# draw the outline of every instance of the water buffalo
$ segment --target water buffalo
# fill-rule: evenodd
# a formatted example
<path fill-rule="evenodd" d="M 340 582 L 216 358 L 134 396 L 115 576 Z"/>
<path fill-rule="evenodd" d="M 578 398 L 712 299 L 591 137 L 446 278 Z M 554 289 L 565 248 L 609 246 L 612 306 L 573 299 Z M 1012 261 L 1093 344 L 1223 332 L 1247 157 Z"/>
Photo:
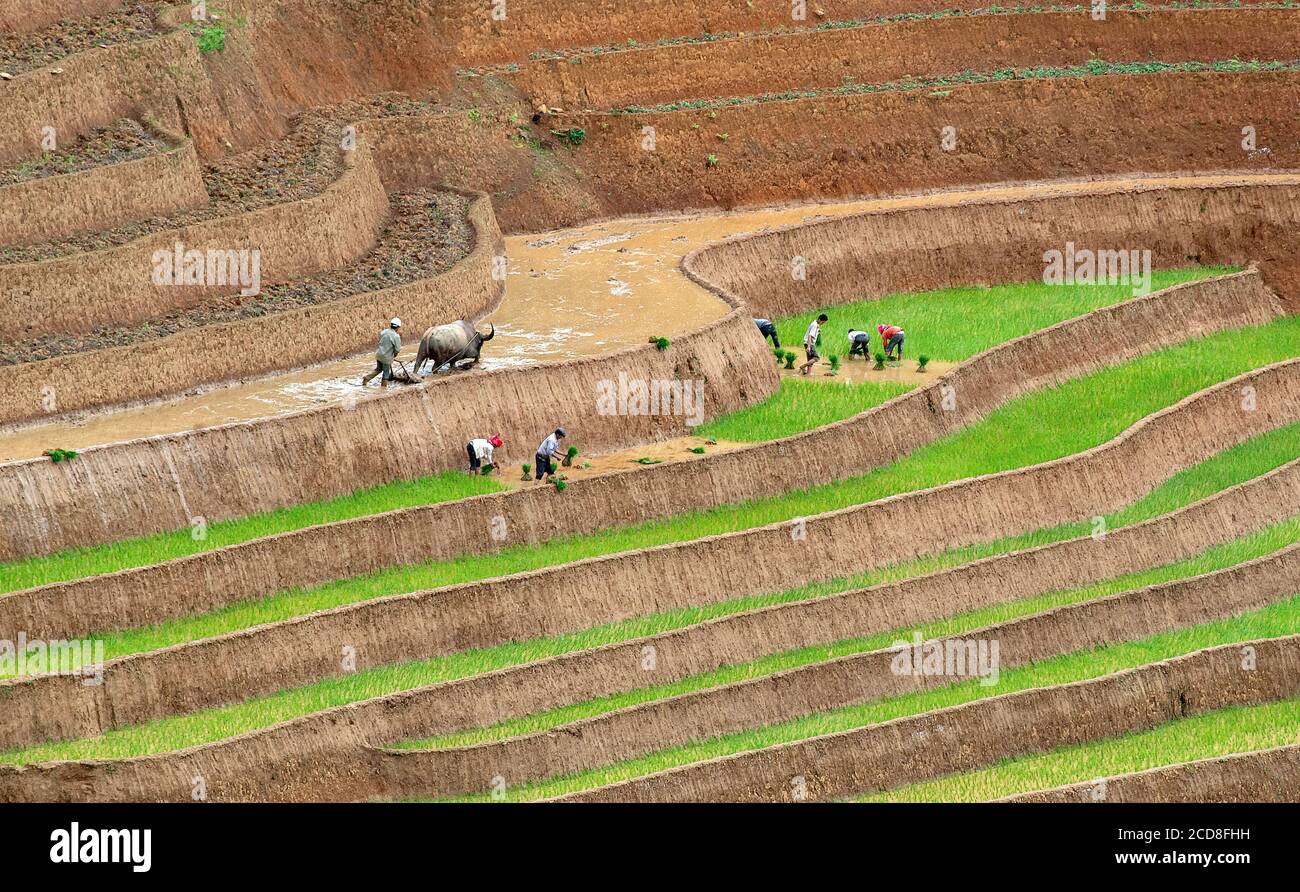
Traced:
<path fill-rule="evenodd" d="M 495 333 L 494 325 L 488 335 L 480 334 L 471 322 L 461 321 L 429 328 L 421 338 L 414 367 L 414 374 L 421 376 L 426 361 L 433 362 L 433 371 L 437 372 L 444 364 L 451 363 L 454 370 L 459 363 L 469 360 L 461 368 L 468 368 L 478 361 L 482 344 L 492 339 Z"/>

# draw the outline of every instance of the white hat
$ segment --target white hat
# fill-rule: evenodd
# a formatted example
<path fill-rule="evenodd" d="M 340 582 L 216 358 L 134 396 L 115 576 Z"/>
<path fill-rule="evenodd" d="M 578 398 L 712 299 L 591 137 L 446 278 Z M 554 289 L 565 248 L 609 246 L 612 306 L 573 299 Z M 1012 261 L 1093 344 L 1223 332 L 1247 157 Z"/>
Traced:
<path fill-rule="evenodd" d="M 394 317 L 390 322 L 391 327 L 396 328 L 402 327 L 402 321 L 399 317 Z"/>

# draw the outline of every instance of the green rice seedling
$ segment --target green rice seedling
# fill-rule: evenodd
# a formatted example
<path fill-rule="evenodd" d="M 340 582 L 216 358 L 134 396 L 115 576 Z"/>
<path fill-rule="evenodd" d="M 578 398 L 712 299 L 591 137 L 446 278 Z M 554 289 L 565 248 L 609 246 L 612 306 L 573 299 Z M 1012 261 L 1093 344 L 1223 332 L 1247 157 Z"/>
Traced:
<path fill-rule="evenodd" d="M 588 462 L 584 462 L 579 466 L 585 470 L 589 469 L 593 467 L 592 463 Z"/>
<path fill-rule="evenodd" d="M 132 568 L 318 524 L 452 500 L 501 489 L 489 479 L 456 473 L 435 475 L 373 487 L 344 496 L 209 525 L 206 538 L 192 537 L 190 528 L 78 549 L 0 566 L 0 592 Z M 1108 286 L 1050 287 L 1034 281 L 1028 284 L 933 291 L 921 295 L 892 295 L 850 306 L 865 314 L 883 306 L 885 314 L 907 310 L 909 332 L 917 339 L 931 339 L 944 345 L 943 359 L 956 362 L 999 343 L 1101 306 L 1130 298 L 1129 289 Z M 857 414 L 875 403 L 836 402 L 837 414 L 803 408 L 806 399 L 787 405 L 792 393 L 784 386 L 766 402 L 719 419 L 733 424 L 707 427 L 714 436 L 751 441 L 765 439 L 765 429 L 780 436 Z M 1232 272 L 1226 268 L 1193 268 L 1153 273 L 1153 288 L 1163 288 L 1193 279 Z M 797 340 L 811 317 L 806 314 L 777 322 L 784 335 Z M 788 368 L 793 368 L 794 353 L 782 350 L 782 359 L 788 354 Z"/>
<path fill-rule="evenodd" d="M 787 351 L 785 354 L 785 364 L 784 368 L 789 369 L 793 369 L 796 358 L 796 356 L 793 352 Z"/>
<path fill-rule="evenodd" d="M 46 450 L 42 453 L 51 459 L 52 463 L 58 463 L 76 458 L 78 454 L 76 451 L 56 448 L 54 449 Z"/>
<path fill-rule="evenodd" d="M 492 463 L 488 463 L 481 466 L 480 472 L 482 476 L 490 476 L 494 471 L 494 466 Z"/>
<path fill-rule="evenodd" d="M 1252 535 L 1207 550 L 1189 559 L 1124 575 L 1080 588 L 1056 591 L 949 616 L 921 626 L 881 631 L 872 635 L 789 650 L 691 676 L 665 684 L 624 691 L 479 728 L 457 732 L 424 741 L 408 742 L 404 746 L 448 747 L 469 745 L 557 728 L 568 723 L 635 706 L 743 680 L 757 678 L 842 657 L 883 649 L 898 640 L 911 640 L 916 632 L 926 641 L 960 634 L 1066 606 L 1080 604 L 1157 584 L 1171 582 L 1222 569 L 1274 552 L 1300 540 L 1300 517 Z"/>
<path fill-rule="evenodd" d="M 569 446 L 562 462 L 563 466 L 567 467 L 571 467 L 575 458 L 579 455 L 579 449 L 575 446 Z"/>
<path fill-rule="evenodd" d="M 930 359 L 928 355 L 923 354 L 918 356 L 918 365 L 917 369 L 918 373 L 924 373 Z"/>
<path fill-rule="evenodd" d="M 841 357 L 837 354 L 831 354 L 828 358 L 831 368 L 830 375 L 837 375 L 841 366 Z"/>
<path fill-rule="evenodd" d="M 873 367 L 874 370 L 882 370 L 885 368 L 886 356 L 883 352 L 877 352 L 875 355 L 875 363 Z"/>
<path fill-rule="evenodd" d="M 691 453 L 702 455 L 706 453 L 705 447 L 694 447 L 689 450 Z"/>
<path fill-rule="evenodd" d="M 706 445 L 717 445 L 718 441 L 716 437 L 706 437 Z"/>
<path fill-rule="evenodd" d="M 661 351 L 665 351 L 670 345 L 670 340 L 665 337 L 651 337 L 648 342 Z"/>
<path fill-rule="evenodd" d="M 1205 759 L 1272 748 L 1295 742 L 1296 727 L 1300 727 L 1300 698 L 1270 703 L 1232 707 L 1164 723 L 1150 730 L 1013 758 L 988 768 L 967 772 L 871 794 L 855 800 L 863 802 L 954 802 L 985 801 L 1028 792 Z"/>
<path fill-rule="evenodd" d="M 640 457 L 632 461 L 635 463 L 645 465 L 656 465 L 662 463 L 662 460 L 648 457 Z"/>
<path fill-rule="evenodd" d="M 543 658 L 668 631 L 744 611 L 902 579 L 987 557 L 1088 533 L 1090 520 L 918 559 L 840 579 L 810 583 L 791 590 L 678 609 L 549 638 L 503 644 L 493 648 L 451 654 L 418 663 L 379 667 L 217 709 L 108 732 L 100 738 L 49 744 L 0 756 L 0 761 L 17 763 L 70 758 L 111 758 L 167 751 L 224 738 L 328 707 L 516 665 Z M 1285 436 L 1255 438 L 1181 474 L 1132 507 L 1106 517 L 1110 530 L 1173 509 L 1269 469 L 1271 463 L 1295 454 L 1297 424 Z M 1185 575 L 1193 575 L 1274 551 L 1300 536 L 1300 525 L 1293 521 L 1203 554 L 1195 566 L 1186 565 Z M 968 614 L 967 620 L 981 625 L 1018 615 L 1010 604 L 1001 612 Z M 1130 586 L 1170 577 L 1178 568 L 1172 565 L 1128 578 Z M 939 624 L 925 627 L 930 637 L 958 632 L 966 626 Z M 1057 595 L 1034 605 L 1047 610 L 1064 602 Z M 110 657 L 119 652 L 120 641 L 105 644 Z M 1106 594 L 1094 588 L 1095 597 Z"/>
<path fill-rule="evenodd" d="M 208 613 L 104 637 L 110 657 L 228 632 L 309 612 L 383 596 L 536 569 L 565 561 L 705 537 L 813 515 L 947 482 L 1031 465 L 1074 454 L 1104 443 L 1138 420 L 1202 388 L 1252 368 L 1300 355 L 1300 317 L 1286 317 L 1268 324 L 1209 335 L 1013 399 L 978 422 L 909 453 L 897 461 L 854 477 L 738 504 L 728 504 L 531 545 L 519 545 L 496 552 L 392 568 L 299 591 L 281 592 L 255 601 L 234 603 Z"/>
<path fill-rule="evenodd" d="M 706 166 L 710 168 L 718 166 L 719 161 L 717 154 L 709 154 L 706 159 Z"/>
<path fill-rule="evenodd" d="M 843 707 L 762 727 L 752 728 L 682 745 L 559 778 L 512 788 L 507 801 L 524 801 L 557 796 L 709 760 L 823 736 L 1030 689 L 1090 680 L 1112 673 L 1182 656 L 1201 649 L 1291 634 L 1300 622 L 1300 595 L 1229 619 L 1168 631 L 1140 639 L 1064 654 L 1025 666 L 1003 670 L 996 685 L 983 685 L 980 679 L 968 679 L 954 684 Z M 463 797 L 472 801 L 492 801 L 488 795 Z"/>
<path fill-rule="evenodd" d="M 568 484 L 564 479 L 554 478 L 553 484 L 557 492 L 564 492 L 567 488 Z"/>
<path fill-rule="evenodd" d="M 532 465 L 524 462 L 521 466 L 522 472 L 522 480 L 526 481 L 530 479 L 532 474 Z"/>
<path fill-rule="evenodd" d="M 786 351 L 778 349 L 774 349 L 773 352 L 777 365 L 780 365 L 786 357 Z"/>

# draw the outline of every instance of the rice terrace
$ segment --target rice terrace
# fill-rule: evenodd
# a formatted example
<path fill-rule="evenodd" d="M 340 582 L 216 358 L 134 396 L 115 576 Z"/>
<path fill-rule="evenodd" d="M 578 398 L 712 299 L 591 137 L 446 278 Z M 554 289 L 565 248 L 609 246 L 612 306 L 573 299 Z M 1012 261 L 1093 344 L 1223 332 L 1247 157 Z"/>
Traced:
<path fill-rule="evenodd" d="M 365 803 L 366 809 L 474 802 L 687 803 L 1237 803 L 1300 802 L 1300 4 L 1297 0 L 984 5 L 953 0 L 1 0 L 0 32 L 0 803 Z"/>

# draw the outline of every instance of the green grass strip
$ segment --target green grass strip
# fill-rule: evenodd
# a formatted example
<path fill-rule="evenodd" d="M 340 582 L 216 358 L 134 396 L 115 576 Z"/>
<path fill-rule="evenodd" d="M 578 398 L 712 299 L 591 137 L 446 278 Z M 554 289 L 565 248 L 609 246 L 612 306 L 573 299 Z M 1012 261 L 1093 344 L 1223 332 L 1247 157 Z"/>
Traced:
<path fill-rule="evenodd" d="M 467 475 L 461 472 L 449 472 L 409 481 L 397 481 L 325 501 L 310 503 L 209 525 L 204 536 L 189 528 L 103 545 L 87 547 L 0 565 L 0 592 L 11 592 L 49 583 L 92 576 L 169 560 L 310 526 L 387 512 L 409 507 L 440 503 L 503 490 L 503 486 L 489 477 Z"/>
<path fill-rule="evenodd" d="M 1187 578 L 1225 568 L 1268 554 L 1300 541 L 1300 516 L 1258 533 L 1207 550 L 1190 559 L 1120 576 L 1091 586 L 1054 592 L 970 611 L 935 622 L 822 645 L 794 649 L 688 677 L 674 682 L 621 692 L 487 726 L 422 740 L 402 741 L 396 747 L 420 749 L 461 747 L 534 733 L 622 709 L 820 663 L 830 659 L 887 648 L 899 640 L 910 641 L 917 631 L 926 640 L 964 633 L 1063 606 L 1078 604 L 1149 586 Z"/>
<path fill-rule="evenodd" d="M 776 393 L 762 403 L 731 413 L 697 428 L 694 432 L 696 436 L 743 442 L 761 442 L 793 435 L 854 416 L 913 389 L 913 385 L 872 381 L 836 383 L 787 379 L 782 380 Z"/>
<path fill-rule="evenodd" d="M 711 759 L 855 729 L 882 722 L 1019 691 L 1087 680 L 1214 646 L 1295 634 L 1300 625 L 1300 597 L 1293 598 L 1234 618 L 1166 632 L 1134 642 L 1126 642 L 1063 655 L 1025 667 L 1003 671 L 997 685 L 985 686 L 975 679 L 937 689 L 859 704 L 776 724 L 664 750 L 565 777 L 510 789 L 502 801 L 525 801 L 564 795 Z M 495 801 L 490 794 L 458 797 L 458 801 Z"/>
<path fill-rule="evenodd" d="M 1261 705 L 1233 707 L 1174 721 L 1143 732 L 1006 760 L 985 769 L 950 776 L 866 796 L 854 801 L 871 802 L 960 802 L 985 801 L 1018 794 L 1200 760 L 1294 744 L 1300 724 L 1300 698 Z"/>
<path fill-rule="evenodd" d="M 822 513 L 952 481 L 1030 465 L 1078 453 L 1113 438 L 1138 420 L 1195 392 L 1249 370 L 1300 355 L 1300 317 L 1287 317 L 1265 325 L 1210 335 L 1013 400 L 975 424 L 916 451 L 894 463 L 853 478 L 771 497 L 530 545 L 507 548 L 497 552 L 384 569 L 368 575 L 280 593 L 153 626 L 103 636 L 108 657 L 155 649 L 379 597 L 527 571 L 575 560 L 694 539 Z M 754 473 L 762 473 L 762 462 L 756 462 Z"/>
<path fill-rule="evenodd" d="M 0 593 L 138 567 L 314 525 L 449 501 L 504 489 L 490 478 L 447 473 L 382 485 L 330 500 L 297 506 L 249 517 L 212 524 L 201 539 L 189 529 L 72 550 L 0 565 Z M 872 306 L 908 322 L 910 335 L 924 343 L 930 332 L 948 332 L 936 357 L 963 359 L 1006 340 L 1129 298 L 1131 289 L 1121 285 L 1051 286 L 1040 283 L 891 295 L 879 301 L 848 305 L 843 311 L 860 317 Z M 849 417 L 885 401 L 903 391 L 902 387 L 849 387 L 843 392 L 819 391 L 821 399 L 813 405 L 814 392 L 784 386 L 772 400 L 715 421 L 719 433 L 701 431 L 701 435 L 721 437 L 733 431 L 747 439 L 783 436 Z M 1231 267 L 1194 267 L 1152 273 L 1154 289 L 1233 272 Z M 796 344 L 808 322 L 777 322 L 788 340 Z"/>
<path fill-rule="evenodd" d="M 792 602 L 905 578 L 955 566 L 977 558 L 1072 537 L 1092 528 L 1088 523 L 1082 531 L 1070 524 L 971 548 L 955 550 L 838 579 L 812 583 L 785 591 L 658 613 L 567 634 L 451 654 L 417 662 L 378 667 L 224 707 L 115 730 L 99 738 L 41 745 L 0 755 L 0 762 L 24 763 L 60 759 L 116 758 L 170 751 L 223 739 L 327 708 L 510 667 L 553 656 L 635 639 L 760 607 Z M 1243 443 L 1179 474 L 1138 503 L 1106 518 L 1114 529 L 1124 516 L 1129 524 L 1164 513 L 1251 478 L 1296 457 L 1300 442 L 1276 431 Z"/>

